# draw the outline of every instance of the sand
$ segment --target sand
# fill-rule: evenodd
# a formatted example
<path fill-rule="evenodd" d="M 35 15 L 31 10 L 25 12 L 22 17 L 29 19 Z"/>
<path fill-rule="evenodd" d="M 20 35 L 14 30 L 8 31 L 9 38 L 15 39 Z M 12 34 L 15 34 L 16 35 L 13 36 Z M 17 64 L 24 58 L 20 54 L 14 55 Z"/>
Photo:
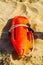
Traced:
<path fill-rule="evenodd" d="M 9 56 L 10 62 L 9 61 L 10 65 L 43 65 L 43 40 L 42 39 L 38 39 L 34 40 L 34 50 L 31 56 L 30 56 L 23 58 L 18 59 L 18 57 L 13 50 L 13 46 L 11 44 L 9 35 L 8 31 L 10 28 L 11 19 L 16 16 L 19 15 L 24 16 L 28 18 L 31 25 L 31 27 L 34 31 L 39 32 L 43 32 L 43 0 L 38 0 L 40 1 L 36 0 L 0 0 L 0 49 L 1 47 L 4 51 L 4 48 L 10 56 L 10 58 Z M 21 1 L 21 2 L 20 3 L 20 1 Z M 14 53 L 13 54 L 13 52 L 14 52 Z M 14 57 L 13 58 L 13 56 L 14 56 Z M 6 63 L 6 65 L 7 65 L 7 64 Z"/>

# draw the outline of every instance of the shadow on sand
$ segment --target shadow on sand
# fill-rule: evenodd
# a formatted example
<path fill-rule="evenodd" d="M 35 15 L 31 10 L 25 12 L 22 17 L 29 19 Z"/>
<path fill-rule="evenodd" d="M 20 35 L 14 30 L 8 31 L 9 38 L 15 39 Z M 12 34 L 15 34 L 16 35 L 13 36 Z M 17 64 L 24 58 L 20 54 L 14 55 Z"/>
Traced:
<path fill-rule="evenodd" d="M 15 58 L 13 59 L 18 59 L 18 56 L 16 52 L 14 51 L 13 46 L 11 42 L 9 32 L 8 32 L 11 26 L 11 23 L 12 19 L 8 20 L 8 21 L 5 27 L 3 28 L 0 41 L 0 47 L 4 50 L 6 50 L 8 54 L 12 54 L 14 56 L 11 56 Z M 13 52 L 14 52 L 14 53 L 13 54 Z"/>

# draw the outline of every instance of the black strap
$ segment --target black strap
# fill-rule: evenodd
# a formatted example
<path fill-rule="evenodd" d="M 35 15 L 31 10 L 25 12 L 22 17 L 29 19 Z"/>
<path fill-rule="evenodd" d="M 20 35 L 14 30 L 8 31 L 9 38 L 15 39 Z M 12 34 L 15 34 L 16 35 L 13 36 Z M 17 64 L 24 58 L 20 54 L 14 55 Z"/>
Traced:
<path fill-rule="evenodd" d="M 27 24 L 28 27 L 27 27 L 30 32 L 31 30 L 33 34 L 34 32 L 34 31 L 30 26 L 30 24 Z"/>

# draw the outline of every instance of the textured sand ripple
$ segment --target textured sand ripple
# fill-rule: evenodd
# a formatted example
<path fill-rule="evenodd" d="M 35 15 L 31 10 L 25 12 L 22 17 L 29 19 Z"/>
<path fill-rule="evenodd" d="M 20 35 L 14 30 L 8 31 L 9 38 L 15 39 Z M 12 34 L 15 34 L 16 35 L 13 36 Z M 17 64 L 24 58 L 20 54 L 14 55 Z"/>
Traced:
<path fill-rule="evenodd" d="M 15 16 L 19 15 L 23 15 L 27 17 L 28 18 L 30 23 L 33 30 L 39 32 L 43 32 L 43 0 L 0 0 L 0 47 L 1 47 L 6 50 L 9 55 L 10 53 L 10 65 L 43 65 L 43 40 L 39 39 L 36 39 L 34 42 L 34 51 L 32 55 L 33 56 L 28 57 L 30 56 L 23 58 L 18 58 L 17 54 L 13 51 L 13 48 L 11 44 L 10 39 L 8 32 L 8 31 L 10 27 L 11 19 Z M 0 56 L 0 58 L 1 58 L 1 57 Z M 4 63 L 4 65 L 5 65 L 5 64 Z M 7 64 L 6 63 L 6 65 L 7 65 Z"/>

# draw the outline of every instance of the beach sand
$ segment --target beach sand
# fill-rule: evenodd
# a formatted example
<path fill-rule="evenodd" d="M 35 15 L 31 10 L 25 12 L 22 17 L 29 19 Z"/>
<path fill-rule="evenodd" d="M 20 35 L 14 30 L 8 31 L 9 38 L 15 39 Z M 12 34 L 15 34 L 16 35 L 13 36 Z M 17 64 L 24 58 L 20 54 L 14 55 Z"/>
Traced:
<path fill-rule="evenodd" d="M 22 58 L 18 58 L 18 57 L 13 49 L 13 47 L 11 43 L 10 37 L 8 32 L 10 28 L 11 20 L 12 18 L 19 15 L 24 16 L 28 18 L 31 25 L 31 27 L 34 31 L 39 32 L 43 32 L 43 0 L 0 0 L 0 49 L 2 49 L 7 51 L 7 54 L 9 54 L 9 61 L 8 59 L 5 61 L 2 62 L 5 64 L 3 64 L 0 62 L 0 65 L 39 65 L 43 65 L 43 40 L 41 39 L 35 39 L 34 42 L 34 50 L 31 56 L 29 56 Z M 1 55 L 0 57 L 0 61 L 1 61 Z M 0 52 L 1 54 L 1 50 Z"/>

